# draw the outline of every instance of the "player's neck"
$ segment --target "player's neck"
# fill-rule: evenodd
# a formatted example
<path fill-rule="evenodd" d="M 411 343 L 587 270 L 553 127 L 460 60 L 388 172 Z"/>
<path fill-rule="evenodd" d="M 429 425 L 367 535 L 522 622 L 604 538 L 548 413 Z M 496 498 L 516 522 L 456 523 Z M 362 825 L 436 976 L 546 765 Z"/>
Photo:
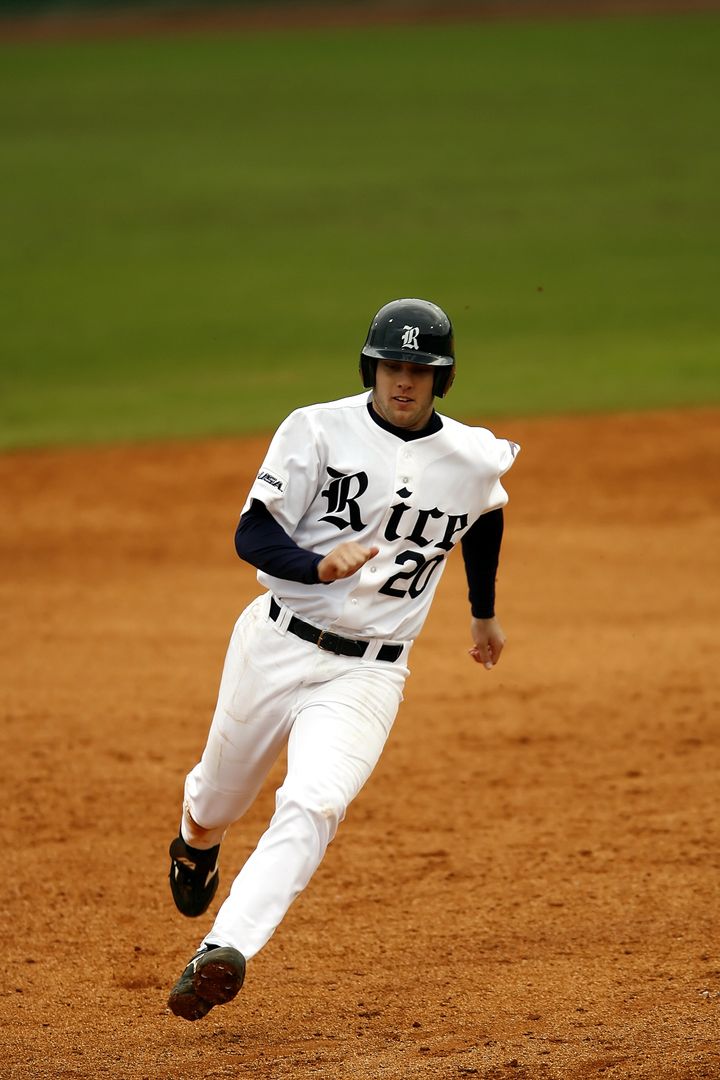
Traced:
<path fill-rule="evenodd" d="M 398 427 L 392 424 L 379 415 L 372 405 L 372 401 L 368 401 L 367 407 L 371 418 L 379 427 L 404 441 L 412 441 L 433 434 L 442 428 L 442 420 L 439 414 L 433 410 L 428 423 L 420 430 L 411 430 Z"/>

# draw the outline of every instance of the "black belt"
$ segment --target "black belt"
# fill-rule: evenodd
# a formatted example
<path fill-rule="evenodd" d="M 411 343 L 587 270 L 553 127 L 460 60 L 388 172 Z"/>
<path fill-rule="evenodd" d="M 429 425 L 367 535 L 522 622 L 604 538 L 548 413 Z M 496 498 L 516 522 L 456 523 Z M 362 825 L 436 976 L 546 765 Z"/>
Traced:
<path fill-rule="evenodd" d="M 287 630 L 296 636 L 315 645 L 321 649 L 339 655 L 362 657 L 368 649 L 368 642 L 343 637 L 326 630 L 321 630 L 293 615 L 288 623 Z M 387 662 L 394 662 L 403 654 L 403 645 L 383 644 L 378 652 L 376 659 Z M 273 621 L 277 621 L 281 610 L 275 599 L 271 596 L 269 616 Z"/>

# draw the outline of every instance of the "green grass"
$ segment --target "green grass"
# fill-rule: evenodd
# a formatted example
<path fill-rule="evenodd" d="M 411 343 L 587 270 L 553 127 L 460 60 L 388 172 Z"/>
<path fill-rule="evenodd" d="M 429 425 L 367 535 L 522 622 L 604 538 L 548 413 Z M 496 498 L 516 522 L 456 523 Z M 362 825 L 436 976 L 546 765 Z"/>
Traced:
<path fill-rule="evenodd" d="M 358 354 L 373 310 L 397 295 L 422 295 L 445 305 L 456 326 L 459 371 L 446 411 L 464 418 L 579 410 L 643 408 L 720 402 L 720 145 L 717 134 L 719 17 L 693 17 L 406 28 L 1 46 L 0 61 L 0 447 L 268 430 L 296 405 L 356 391 Z"/>

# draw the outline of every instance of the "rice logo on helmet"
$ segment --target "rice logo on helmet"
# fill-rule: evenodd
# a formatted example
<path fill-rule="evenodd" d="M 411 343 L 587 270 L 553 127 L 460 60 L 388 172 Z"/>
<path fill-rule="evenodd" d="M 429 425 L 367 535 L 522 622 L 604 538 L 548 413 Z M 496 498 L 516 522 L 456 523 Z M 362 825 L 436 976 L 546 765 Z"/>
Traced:
<path fill-rule="evenodd" d="M 419 332 L 419 327 L 415 326 L 413 327 L 406 325 L 403 327 L 402 344 L 402 348 L 406 348 L 410 349 L 419 350 L 419 346 L 417 340 Z"/>

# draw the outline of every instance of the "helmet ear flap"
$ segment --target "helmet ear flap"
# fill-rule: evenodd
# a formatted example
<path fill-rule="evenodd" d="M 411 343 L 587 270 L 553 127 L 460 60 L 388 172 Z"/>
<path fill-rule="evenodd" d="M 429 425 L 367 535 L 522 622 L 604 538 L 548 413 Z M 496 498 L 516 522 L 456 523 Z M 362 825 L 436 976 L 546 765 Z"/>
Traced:
<path fill-rule="evenodd" d="M 361 353 L 359 368 L 364 388 L 374 388 L 376 375 L 377 360 L 367 356 L 363 353 Z"/>
<path fill-rule="evenodd" d="M 434 375 L 433 392 L 434 396 L 441 398 L 445 397 L 449 391 L 454 381 L 455 375 L 455 365 L 449 368 L 441 368 L 436 370 Z"/>

